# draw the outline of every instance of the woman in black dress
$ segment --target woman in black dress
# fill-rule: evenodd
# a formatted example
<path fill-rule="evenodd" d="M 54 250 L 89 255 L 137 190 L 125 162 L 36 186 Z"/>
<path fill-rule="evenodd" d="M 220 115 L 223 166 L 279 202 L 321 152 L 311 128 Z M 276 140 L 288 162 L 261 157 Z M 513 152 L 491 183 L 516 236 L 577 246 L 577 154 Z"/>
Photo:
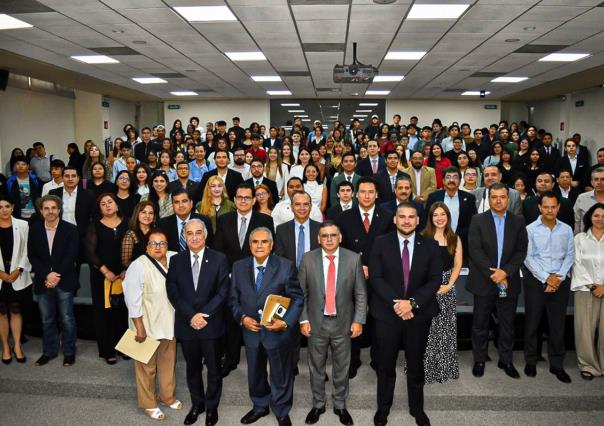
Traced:
<path fill-rule="evenodd" d="M 91 165 L 91 178 L 87 182 L 86 189 L 90 190 L 95 194 L 95 199 L 100 195 L 104 193 L 116 193 L 116 188 L 114 184 L 106 179 L 106 166 L 100 162 L 96 162 Z"/>
<path fill-rule="evenodd" d="M 113 283 L 113 294 L 121 288 L 121 282 L 125 275 L 125 270 L 122 266 L 121 257 L 121 244 L 128 227 L 128 221 L 120 214 L 117 197 L 111 193 L 104 193 L 97 200 L 97 206 L 100 212 L 100 219 L 95 221 L 89 226 L 86 245 L 90 270 L 91 292 L 95 317 L 95 324 L 99 356 L 104 358 L 109 365 L 117 362 L 115 347 L 127 327 L 127 310 L 124 303 L 116 307 L 107 306 L 106 294 L 111 283 Z"/>
<path fill-rule="evenodd" d="M 124 269 L 127 269 L 132 261 L 135 260 L 146 252 L 147 240 L 147 235 L 154 225 L 156 216 L 154 204 L 150 201 L 142 201 L 137 205 L 129 222 L 129 228 L 124 237 L 122 243 L 121 251 L 122 265 Z"/>
<path fill-rule="evenodd" d="M 21 348 L 22 319 L 21 310 L 21 305 L 31 299 L 31 278 L 30 274 L 31 266 L 28 259 L 27 250 L 28 222 L 12 217 L 13 209 L 13 203 L 8 197 L 0 195 L 0 336 L 2 347 L 2 362 L 7 365 L 13 360 L 9 343 L 9 335 L 12 331 L 14 345 L 13 349 L 17 362 L 24 363 L 27 359 Z"/>
<path fill-rule="evenodd" d="M 128 218 L 132 217 L 135 207 L 140 201 L 141 196 L 136 193 L 137 189 L 132 175 L 126 170 L 121 170 L 116 176 L 115 184 L 117 188 L 116 195 L 118 207 L 121 214 L 124 218 Z"/>

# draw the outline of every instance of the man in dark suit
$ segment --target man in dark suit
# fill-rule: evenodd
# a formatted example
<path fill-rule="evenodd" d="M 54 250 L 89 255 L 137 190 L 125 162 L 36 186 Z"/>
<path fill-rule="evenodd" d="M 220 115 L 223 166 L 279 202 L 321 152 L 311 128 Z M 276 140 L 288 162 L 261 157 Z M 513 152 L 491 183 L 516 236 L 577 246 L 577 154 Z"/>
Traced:
<path fill-rule="evenodd" d="M 279 192 L 275 181 L 271 180 L 267 178 L 263 175 L 265 166 L 263 161 L 259 159 L 254 159 L 251 164 L 250 169 L 252 177 L 245 181 L 245 183 L 250 184 L 254 186 L 254 188 L 261 184 L 266 185 L 269 189 L 271 193 L 273 201 L 275 204 L 279 202 Z"/>
<path fill-rule="evenodd" d="M 327 219 L 337 222 L 342 212 L 353 208 L 356 204 L 353 199 L 354 191 L 354 187 L 352 183 L 345 180 L 341 180 L 337 186 L 337 196 L 338 202 L 329 208 L 326 213 Z"/>
<path fill-rule="evenodd" d="M 200 219 L 194 218 L 189 220 L 185 226 L 185 234 L 188 250 L 171 257 L 166 284 L 166 288 L 169 299 L 175 310 L 175 337 L 179 339 L 186 362 L 187 383 L 193 405 L 184 421 L 186 425 L 195 423 L 200 413 L 206 412 L 206 425 L 215 425 L 218 421 L 217 409 L 220 399 L 222 387 L 222 378 L 220 370 L 221 343 L 225 330 L 224 308 L 228 296 L 229 286 L 229 271 L 228 262 L 225 255 L 205 246 L 207 231 L 205 224 Z M 206 365 L 208 380 L 206 392 L 204 392 L 202 373 L 202 363 Z"/>
<path fill-rule="evenodd" d="M 356 172 L 362 176 L 373 176 L 379 172 L 386 169 L 386 165 L 385 161 L 379 154 L 379 147 L 378 142 L 374 140 L 371 140 L 367 143 L 368 157 L 358 162 L 357 168 Z"/>
<path fill-rule="evenodd" d="M 300 318 L 300 332 L 308 338 L 308 350 L 313 407 L 306 417 L 305 424 L 314 424 L 325 411 L 326 399 L 324 378 L 329 346 L 332 348 L 334 393 L 334 411 L 343 425 L 353 425 L 353 420 L 346 408 L 346 400 L 348 395 L 350 352 L 351 338 L 356 338 L 362 333 L 366 318 L 367 304 L 366 285 L 359 254 L 339 247 L 342 237 L 338 227 L 333 221 L 327 221 L 320 225 L 318 241 L 321 247 L 313 250 L 306 254 L 300 266 L 298 275 L 305 297 L 304 309 Z"/>
<path fill-rule="evenodd" d="M 437 254 L 438 246 L 435 240 L 422 236 L 416 232 L 419 221 L 417 210 L 413 204 L 408 202 L 400 204 L 397 208 L 394 221 L 397 230 L 376 238 L 372 248 L 369 270 L 372 293 L 370 301 L 370 312 L 375 322 L 375 338 L 378 382 L 377 395 L 378 408 L 374 418 L 374 425 L 385 426 L 393 401 L 396 376 L 396 363 L 401 341 L 404 345 L 407 369 L 407 387 L 409 411 L 416 421 L 416 425 L 430 425 L 429 419 L 424 411 L 423 387 L 424 383 L 424 357 L 431 321 L 439 311 L 436 293 L 442 282 L 442 258 Z"/>
<path fill-rule="evenodd" d="M 338 196 L 337 198 L 338 185 L 345 180 L 349 182 L 353 185 L 353 193 L 361 176 L 355 172 L 357 165 L 356 156 L 351 152 L 343 154 L 341 162 L 342 172 L 332 179 L 330 187 L 330 206 L 338 205 Z"/>
<path fill-rule="evenodd" d="M 572 171 L 568 169 L 560 169 L 556 181 L 557 185 L 554 187 L 553 191 L 562 198 L 566 199 L 570 203 L 571 207 L 573 207 L 580 193 L 581 193 L 578 187 L 572 187 Z M 603 149 L 603 155 L 604 153 L 604 147 Z"/>
<path fill-rule="evenodd" d="M 474 301 L 472 331 L 472 341 L 474 364 L 472 372 L 475 377 L 483 377 L 486 360 L 490 318 L 493 310 L 497 310 L 499 335 L 498 342 L 499 361 L 498 366 L 510 377 L 519 379 L 519 375 L 513 364 L 512 353 L 514 342 L 514 321 L 520 287 L 520 279 L 519 270 L 526 256 L 528 241 L 524 218 L 507 211 L 509 198 L 507 185 L 500 183 L 493 183 L 489 190 L 489 203 L 490 209 L 475 216 L 472 221 L 469 232 L 470 271 L 465 288 L 474 295 Z"/>
<path fill-rule="evenodd" d="M 399 156 L 397 152 L 393 150 L 386 154 L 386 169 L 377 173 L 374 177 L 378 183 L 379 189 L 379 196 L 380 202 L 387 202 L 395 199 L 395 192 L 396 178 L 404 176 L 409 176 L 409 175 L 398 170 Z"/>
<path fill-rule="evenodd" d="M 88 228 L 96 202 L 94 195 L 91 191 L 82 188 L 78 186 L 80 179 L 79 173 L 75 167 L 71 166 L 66 166 L 63 171 L 63 180 L 64 186 L 49 191 L 49 195 L 54 195 L 62 200 L 61 219 L 66 221 L 77 227 L 79 238 L 79 263 L 85 260 L 84 252 L 85 253 L 84 245 Z"/>
<path fill-rule="evenodd" d="M 357 188 L 357 196 L 358 206 L 351 209 L 341 214 L 337 223 L 342 233 L 342 242 L 341 246 L 361 255 L 365 279 L 369 278 L 369 259 L 375 237 L 391 231 L 393 227 L 393 215 L 377 206 L 376 202 L 378 195 L 377 183 L 370 177 L 364 177 L 359 180 Z M 361 342 L 357 339 L 353 339 L 351 353 L 350 378 L 354 378 L 361 363 L 360 356 Z M 367 343 L 371 341 L 371 333 L 364 333 Z M 371 283 L 367 287 L 371 289 Z M 374 355 L 371 360 L 375 361 Z"/>
<path fill-rule="evenodd" d="M 462 242 L 462 247 L 467 248 L 468 234 L 469 229 L 472 218 L 477 212 L 476 201 L 474 195 L 468 192 L 459 190 L 461 179 L 461 174 L 458 168 L 451 167 L 445 170 L 443 179 L 444 189 L 435 191 L 429 195 L 426 205 L 426 211 L 429 212 L 433 203 L 438 201 L 443 202 L 449 209 L 451 216 L 451 228 L 460 238 Z M 464 253 L 468 253 L 467 249 L 464 249 Z"/>
<path fill-rule="evenodd" d="M 193 181 L 189 179 L 190 173 L 190 166 L 186 161 L 182 161 L 176 165 L 176 171 L 178 179 L 169 183 L 168 189 L 171 194 L 180 189 L 184 189 L 189 194 L 189 198 L 194 201 L 194 204 L 201 200 L 194 197 L 199 193 L 199 188 L 198 190 L 199 183 Z"/>
<path fill-rule="evenodd" d="M 186 239 L 184 232 L 184 226 L 190 219 L 195 218 L 202 220 L 206 226 L 208 233 L 205 241 L 207 246 L 213 247 L 214 241 L 211 222 L 207 216 L 192 212 L 193 204 L 187 191 L 181 188 L 175 191 L 172 195 L 172 201 L 174 214 L 166 217 L 159 221 L 159 226 L 164 232 L 168 239 L 169 247 L 169 251 L 182 252 L 187 250 Z"/>
<path fill-rule="evenodd" d="M 540 202 L 539 199 L 542 194 L 553 190 L 554 186 L 554 178 L 548 171 L 544 170 L 538 174 L 535 180 L 535 187 L 537 194 L 536 196 L 527 196 L 522 203 L 522 209 L 525 222 L 528 225 L 532 223 L 539 218 L 540 212 L 539 206 Z M 559 204 L 557 214 L 557 219 L 573 228 L 574 226 L 574 215 L 573 206 L 569 200 L 561 197 L 559 200 Z"/>
<path fill-rule="evenodd" d="M 228 196 L 231 201 L 234 200 L 236 189 L 243 181 L 242 175 L 239 172 L 229 169 L 229 154 L 225 151 L 216 151 L 214 158 L 216 169 L 206 172 L 203 176 L 194 199 L 200 200 L 205 192 L 205 188 L 210 177 L 218 175 L 224 181 Z"/>
<path fill-rule="evenodd" d="M 72 366 L 75 362 L 76 340 L 76 325 L 73 305 L 74 295 L 78 285 L 78 276 L 76 270 L 76 263 L 78 256 L 78 232 L 77 227 L 59 218 L 62 205 L 61 199 L 53 195 L 47 195 L 39 199 L 39 209 L 43 220 L 30 222 L 28 239 L 28 256 L 32 267 L 34 291 L 37 297 L 42 321 L 43 336 L 42 341 L 42 356 L 36 361 L 36 365 L 41 366 L 46 364 L 52 359 L 58 357 L 59 349 L 62 346 L 64 357 L 63 366 Z M 59 332 L 57 326 L 57 318 L 61 323 L 62 339 L 59 338 Z"/>
<path fill-rule="evenodd" d="M 244 424 L 250 424 L 269 414 L 269 405 L 277 418 L 279 426 L 291 426 L 289 415 L 292 406 L 294 378 L 292 364 L 292 344 L 293 334 L 298 333 L 298 320 L 303 307 L 303 293 L 297 278 L 295 265 L 287 259 L 271 254 L 273 245 L 272 228 L 258 227 L 249 234 L 249 248 L 252 256 L 236 261 L 232 269 L 229 303 L 234 320 L 242 325 L 248 368 L 248 385 L 253 407 L 240 421 Z M 278 295 L 290 298 L 290 303 L 282 319 L 273 318 L 271 322 L 264 326 L 260 324 L 262 310 L 269 295 Z M 270 368 L 270 386 L 267 378 L 267 360 Z"/>
<path fill-rule="evenodd" d="M 425 209 L 423 204 L 413 199 L 412 179 L 408 176 L 402 176 L 397 178 L 395 192 L 396 198 L 390 201 L 381 204 L 378 206 L 394 215 L 399 204 L 403 202 L 410 202 L 416 207 L 420 221 L 416 231 L 420 232 L 425 228 L 426 220 Z"/>
<path fill-rule="evenodd" d="M 553 137 L 551 133 L 545 133 L 542 138 L 540 146 L 538 149 L 540 155 L 540 159 L 546 171 L 553 175 L 557 175 L 558 173 L 560 160 L 561 158 L 560 151 L 556 147 L 552 145 Z"/>
<path fill-rule="evenodd" d="M 268 151 L 268 149 L 272 147 L 276 147 L 277 149 L 281 149 L 281 140 L 277 137 L 278 131 L 277 127 L 271 126 L 269 130 L 269 137 L 265 139 L 264 140 L 263 145 L 266 151 Z"/>
<path fill-rule="evenodd" d="M 582 147 L 583 156 L 578 153 L 578 146 L 573 138 L 566 139 L 564 146 L 565 148 L 565 153 L 560 162 L 560 168 L 570 169 L 572 172 L 572 186 L 577 187 L 583 192 L 583 185 L 585 181 L 585 174 L 589 173 L 590 167 L 590 160 L 589 156 L 585 155 L 586 151 L 586 147 Z"/>
<path fill-rule="evenodd" d="M 269 216 L 252 210 L 255 203 L 255 191 L 252 185 L 244 183 L 237 188 L 235 199 L 237 210 L 222 215 L 217 218 L 216 249 L 226 254 L 230 268 L 238 260 L 251 255 L 250 247 L 247 243 L 251 231 L 258 227 L 265 227 L 274 232 L 273 219 Z M 227 327 L 224 358 L 222 368 L 222 373 L 224 378 L 237 367 L 240 359 L 241 339 L 241 330 L 238 322 L 234 321 L 229 313 L 227 321 Z"/>

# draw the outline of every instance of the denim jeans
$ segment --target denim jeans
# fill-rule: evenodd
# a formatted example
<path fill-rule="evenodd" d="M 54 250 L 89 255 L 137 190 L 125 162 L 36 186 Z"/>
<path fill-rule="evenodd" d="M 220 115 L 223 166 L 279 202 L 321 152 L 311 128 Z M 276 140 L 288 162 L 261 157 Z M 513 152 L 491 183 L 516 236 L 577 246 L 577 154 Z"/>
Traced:
<path fill-rule="evenodd" d="M 76 325 L 74 313 L 74 293 L 71 291 L 65 291 L 58 287 L 50 289 L 47 288 L 45 292 L 37 296 L 40 313 L 42 321 L 43 334 L 42 338 L 43 342 L 43 354 L 49 357 L 56 357 L 59 352 L 59 333 L 57 325 L 57 309 L 58 311 L 58 319 L 61 323 L 63 352 L 64 356 L 75 356 L 76 334 Z"/>

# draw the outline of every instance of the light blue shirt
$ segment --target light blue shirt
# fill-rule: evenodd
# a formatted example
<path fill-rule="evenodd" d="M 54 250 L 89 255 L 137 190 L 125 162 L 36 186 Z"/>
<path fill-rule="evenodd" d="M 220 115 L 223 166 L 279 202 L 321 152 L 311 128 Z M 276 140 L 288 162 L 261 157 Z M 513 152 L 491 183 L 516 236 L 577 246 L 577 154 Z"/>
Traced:
<path fill-rule="evenodd" d="M 183 227 L 182 222 L 184 221 L 185 223 L 189 221 L 190 219 L 190 213 L 189 215 L 185 220 L 181 219 L 177 216 L 174 217 L 176 217 L 178 232 L 178 236 L 180 237 L 182 230 Z"/>
<path fill-rule="evenodd" d="M 270 255 L 263 261 L 265 262 L 261 263 L 258 263 L 256 258 L 255 257 L 253 258 L 254 276 L 254 283 L 256 282 L 257 278 L 257 276 L 259 272 L 257 268 L 259 266 L 263 266 L 265 269 L 265 274 L 266 272 L 266 266 L 267 266 Z"/>
<path fill-rule="evenodd" d="M 542 222 L 542 215 L 539 218 L 527 226 L 528 240 L 528 246 L 527 255 L 524 264 L 537 280 L 544 284 L 550 274 L 558 274 L 563 281 L 569 273 L 574 261 L 575 251 L 573 230 L 566 224 L 556 219 L 556 224 L 552 230 Z"/>
<path fill-rule="evenodd" d="M 505 222 L 507 214 L 507 210 L 502 217 L 491 211 L 492 216 L 495 223 L 497 243 L 497 268 L 500 268 L 501 261 L 502 257 L 505 233 Z"/>
<path fill-rule="evenodd" d="M 459 195 L 458 190 L 451 198 L 448 194 L 445 190 L 443 202 L 448 208 L 450 212 L 451 216 L 451 227 L 453 231 L 456 231 L 458 226 L 460 205 L 459 200 Z"/>
<path fill-rule="evenodd" d="M 449 151 L 453 150 L 453 138 L 449 136 L 442 140 L 441 144 L 443 152 L 445 153 Z M 462 137 L 462 150 L 466 152 L 466 145 Z"/>
<path fill-rule="evenodd" d="M 206 160 L 201 167 L 197 165 L 196 161 L 194 160 L 189 163 L 190 170 L 190 174 L 189 179 L 196 182 L 200 182 L 203 176 L 203 174 L 216 168 L 216 166 L 210 163 L 209 167 Z"/>

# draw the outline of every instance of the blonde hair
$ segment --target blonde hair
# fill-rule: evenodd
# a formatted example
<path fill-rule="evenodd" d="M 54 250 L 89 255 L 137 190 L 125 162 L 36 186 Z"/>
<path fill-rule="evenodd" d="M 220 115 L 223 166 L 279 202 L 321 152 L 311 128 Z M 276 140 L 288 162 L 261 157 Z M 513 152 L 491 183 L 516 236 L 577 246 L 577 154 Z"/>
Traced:
<path fill-rule="evenodd" d="M 209 217 L 213 217 L 217 214 L 212 203 L 212 197 L 210 191 L 211 184 L 215 182 L 219 182 L 223 185 L 223 189 L 221 197 L 221 204 L 228 199 L 228 195 L 226 191 L 226 186 L 223 180 L 220 176 L 215 175 L 209 178 L 204 189 L 201 204 L 199 210 L 200 213 Z"/>

